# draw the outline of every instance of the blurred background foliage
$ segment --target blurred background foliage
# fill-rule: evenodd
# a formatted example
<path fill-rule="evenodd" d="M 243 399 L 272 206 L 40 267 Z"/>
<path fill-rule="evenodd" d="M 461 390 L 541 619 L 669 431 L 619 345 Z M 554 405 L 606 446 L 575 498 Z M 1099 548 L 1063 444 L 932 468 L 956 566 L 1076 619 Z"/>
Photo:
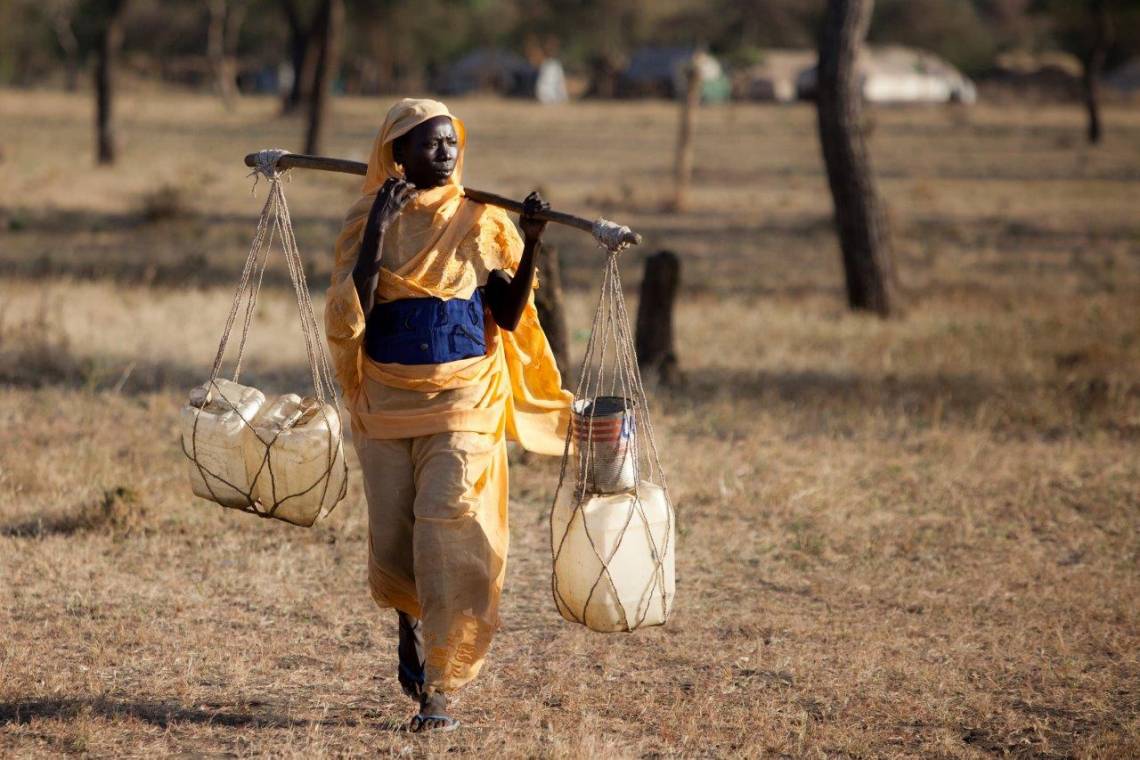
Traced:
<path fill-rule="evenodd" d="M 601 63 L 619 67 L 631 52 L 644 45 L 704 45 L 732 67 L 756 63 L 771 48 L 814 47 L 824 0 L 767 0 L 759 3 L 722 0 L 348 0 L 338 88 L 347 92 L 390 93 L 428 88 L 438 70 L 476 48 L 503 48 L 531 57 L 558 56 L 569 73 L 587 76 Z M 243 89 L 253 86 L 249 77 L 289 60 L 290 33 L 289 14 L 305 20 L 316 14 L 318 0 L 128 0 L 123 16 L 123 61 L 129 73 L 190 84 L 209 82 L 206 54 L 212 14 L 220 7 L 229 20 L 227 44 L 239 62 Z M 971 75 L 985 74 L 1001 52 L 1067 50 L 1080 56 L 1088 0 L 878 0 L 870 36 L 871 44 L 898 43 L 933 51 Z M 0 0 L 0 85 L 35 86 L 58 84 L 64 77 L 71 83 L 91 58 L 100 16 L 110 0 Z M 1140 51 L 1140 14 L 1131 0 L 1105 0 L 1124 9 L 1115 30 L 1110 65 Z"/>

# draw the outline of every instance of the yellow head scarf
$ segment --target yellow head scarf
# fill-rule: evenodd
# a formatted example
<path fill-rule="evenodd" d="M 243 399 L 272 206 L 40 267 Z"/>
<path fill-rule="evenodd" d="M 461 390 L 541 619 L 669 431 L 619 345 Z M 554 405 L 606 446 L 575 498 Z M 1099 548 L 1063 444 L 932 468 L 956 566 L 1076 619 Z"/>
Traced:
<path fill-rule="evenodd" d="M 393 144 L 396 139 L 406 134 L 419 125 L 436 117 L 445 116 L 452 120 L 459 142 L 459 154 L 455 169 L 450 179 L 450 184 L 457 185 L 461 182 L 464 152 L 466 145 L 466 128 L 462 121 L 451 114 L 444 104 L 436 100 L 404 98 L 392 106 L 374 142 L 362 191 L 365 195 L 375 193 L 386 180 L 392 177 L 403 177 L 403 169 L 393 158 Z"/>

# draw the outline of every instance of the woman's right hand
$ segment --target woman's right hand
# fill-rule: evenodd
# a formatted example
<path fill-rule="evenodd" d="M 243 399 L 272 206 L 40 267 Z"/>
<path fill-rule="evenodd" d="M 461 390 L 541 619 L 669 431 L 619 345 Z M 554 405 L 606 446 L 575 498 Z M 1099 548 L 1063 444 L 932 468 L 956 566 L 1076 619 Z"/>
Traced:
<path fill-rule="evenodd" d="M 397 178 L 389 178 L 381 187 L 371 208 L 371 219 L 377 226 L 379 232 L 384 232 L 395 220 L 406 205 L 415 195 L 417 191 L 415 185 L 403 179 Z"/>
<path fill-rule="evenodd" d="M 415 186 L 404 180 L 390 177 L 380 188 L 370 210 L 362 237 L 361 246 L 356 265 L 356 275 L 367 277 L 375 273 L 381 262 L 384 234 L 416 192 Z"/>
<path fill-rule="evenodd" d="M 383 253 L 383 240 L 385 232 L 417 192 L 414 185 L 402 179 L 390 178 L 380 188 L 371 208 L 361 241 L 361 245 L 352 275 L 365 317 L 371 312 Z"/>

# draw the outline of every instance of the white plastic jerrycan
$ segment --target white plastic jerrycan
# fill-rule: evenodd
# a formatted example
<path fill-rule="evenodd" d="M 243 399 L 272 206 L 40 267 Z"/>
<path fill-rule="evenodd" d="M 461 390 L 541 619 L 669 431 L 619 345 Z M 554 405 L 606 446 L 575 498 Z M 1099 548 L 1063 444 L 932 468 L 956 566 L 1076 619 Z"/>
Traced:
<path fill-rule="evenodd" d="M 601 632 L 629 631 L 643 626 L 664 624 L 670 611 L 675 591 L 675 527 L 673 513 L 662 487 L 641 480 L 635 492 L 604 495 L 584 494 L 579 511 L 573 510 L 579 494 L 572 488 L 562 488 L 551 513 L 552 545 L 555 553 L 554 570 L 554 593 L 557 606 L 563 617 Z"/>
<path fill-rule="evenodd" d="M 266 402 L 265 395 L 256 389 L 223 379 L 218 379 L 195 388 L 190 395 L 190 403 L 183 407 L 181 414 L 183 448 L 189 457 L 190 478 L 194 494 L 228 507 L 245 508 L 250 506 L 253 486 L 247 470 L 245 453 L 249 439 L 253 436 L 250 424 Z"/>
<path fill-rule="evenodd" d="M 259 512 L 302 526 L 311 526 L 317 518 L 329 512 L 344 495 L 347 485 L 347 473 L 343 453 L 340 418 L 336 408 L 311 397 L 303 398 L 295 394 L 285 394 L 264 407 L 253 423 L 254 438 L 247 444 L 245 463 L 255 486 Z"/>

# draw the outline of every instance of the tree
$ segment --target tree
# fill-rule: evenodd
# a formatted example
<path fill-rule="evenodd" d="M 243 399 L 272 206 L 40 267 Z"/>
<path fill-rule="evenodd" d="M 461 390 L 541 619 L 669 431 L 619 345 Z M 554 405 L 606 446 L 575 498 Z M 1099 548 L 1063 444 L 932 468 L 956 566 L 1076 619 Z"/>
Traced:
<path fill-rule="evenodd" d="M 238 93 L 236 85 L 237 64 L 235 52 L 238 36 L 247 7 L 244 2 L 227 2 L 227 0 L 207 0 L 209 19 L 207 31 L 207 54 L 215 81 L 215 87 L 226 108 L 232 108 Z"/>
<path fill-rule="evenodd" d="M 561 275 L 561 262 L 558 250 L 554 247 L 543 244 L 542 254 L 543 264 L 540 274 L 541 286 L 534 291 L 534 299 L 539 321 L 548 340 L 562 379 L 563 387 L 572 387 L 572 373 L 569 334 L 565 312 Z"/>
<path fill-rule="evenodd" d="M 702 53 L 696 53 L 688 62 L 685 69 L 686 89 L 681 105 L 680 126 L 676 150 L 674 199 L 672 204 L 673 210 L 682 211 L 687 207 L 688 193 L 692 175 L 694 159 L 693 137 L 695 114 L 700 102 L 702 82 L 698 56 Z"/>
<path fill-rule="evenodd" d="M 1113 32 L 1108 0 L 1090 0 L 1089 7 L 1091 34 L 1091 43 L 1088 47 L 1087 54 L 1082 57 L 1082 80 L 1085 104 L 1088 116 L 1087 137 L 1090 144 L 1098 144 L 1102 139 L 1102 130 L 1100 112 L 1099 81 L 1103 74 L 1104 66 Z"/>
<path fill-rule="evenodd" d="M 80 61 L 80 50 L 79 41 L 75 33 L 72 22 L 76 4 L 75 0 L 56 0 L 44 4 L 43 10 L 48 16 L 59 47 L 64 56 L 65 68 L 65 89 L 69 92 L 75 92 L 78 87 L 78 80 Z"/>
<path fill-rule="evenodd" d="M 114 74 L 115 63 L 122 43 L 122 17 L 127 0 L 89 0 L 86 10 L 97 22 L 94 79 L 96 99 L 96 149 L 97 163 L 105 165 L 113 163 L 116 157 L 117 147 L 114 134 L 112 114 Z"/>
<path fill-rule="evenodd" d="M 663 250 L 646 259 L 636 319 L 635 348 L 641 372 L 652 382 L 658 382 L 664 385 L 677 385 L 683 382 L 674 340 L 674 316 L 676 296 L 679 288 L 681 266 L 680 259 L 673 251 Z"/>
<path fill-rule="evenodd" d="M 282 0 L 281 5 L 289 30 L 288 47 L 293 76 L 288 93 L 285 94 L 282 104 L 282 113 L 289 114 L 297 110 L 311 89 L 311 61 L 315 56 L 317 25 L 317 17 L 307 21 L 301 5 L 295 0 Z"/>
<path fill-rule="evenodd" d="M 874 4 L 873 0 L 828 0 L 819 47 L 817 115 L 821 145 L 834 205 L 835 218 L 842 254 L 849 305 L 854 309 L 871 311 L 887 317 L 897 308 L 894 268 L 886 220 L 876 188 L 861 126 L 862 95 L 855 71 L 857 55 L 868 30 Z"/>
<path fill-rule="evenodd" d="M 1087 137 L 1090 144 L 1097 144 L 1102 140 L 1103 132 L 1100 104 L 1100 82 L 1107 62 L 1113 55 L 1120 56 L 1127 44 L 1123 44 L 1119 30 L 1132 28 L 1140 22 L 1140 0 L 1040 0 L 1034 7 L 1037 12 L 1046 14 L 1052 24 L 1055 40 L 1059 45 L 1079 58 L 1082 64 L 1082 87 L 1084 104 L 1087 114 Z"/>
<path fill-rule="evenodd" d="M 329 97 L 339 65 L 341 37 L 344 18 L 344 7 L 343 0 L 323 0 L 317 19 L 317 24 L 321 35 L 312 82 L 312 89 L 309 99 L 309 117 L 305 143 L 305 152 L 309 154 L 319 154 L 327 114 Z"/>

